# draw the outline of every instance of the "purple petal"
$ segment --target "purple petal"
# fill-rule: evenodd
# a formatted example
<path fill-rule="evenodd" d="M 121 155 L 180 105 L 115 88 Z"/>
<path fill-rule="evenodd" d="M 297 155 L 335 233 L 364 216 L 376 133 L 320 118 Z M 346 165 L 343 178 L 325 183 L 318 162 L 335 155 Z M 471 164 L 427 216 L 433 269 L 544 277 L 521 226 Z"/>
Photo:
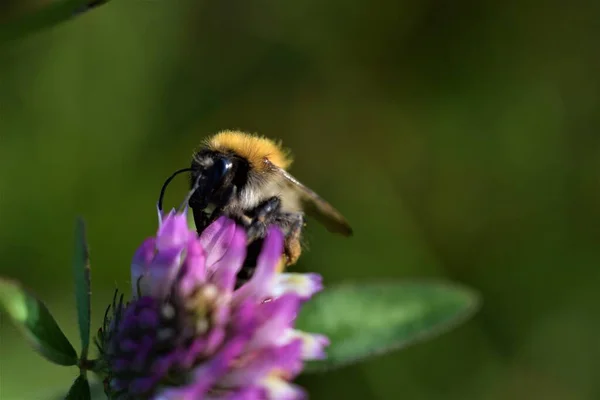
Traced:
<path fill-rule="evenodd" d="M 159 377 L 163 377 L 177 360 L 177 356 L 176 352 L 172 352 L 168 354 L 157 359 L 152 365 L 151 369 L 151 373 L 155 376 Z"/>
<path fill-rule="evenodd" d="M 314 360 L 326 358 L 325 347 L 327 347 L 330 343 L 329 339 L 324 335 L 308 333 L 290 329 L 288 334 L 289 340 L 300 340 L 302 347 L 302 360 Z"/>
<path fill-rule="evenodd" d="M 131 265 L 131 270 L 132 292 L 138 296 L 137 289 L 138 281 L 145 271 L 146 266 L 151 262 L 155 254 L 156 246 L 156 241 L 153 237 L 145 240 L 142 244 L 136 251 L 133 257 Z"/>
<path fill-rule="evenodd" d="M 209 355 L 216 351 L 217 348 L 221 346 L 226 335 L 224 328 L 220 327 L 213 327 L 210 332 L 206 340 L 206 345 L 204 351 L 204 355 L 208 356 Z"/>
<path fill-rule="evenodd" d="M 193 376 L 197 379 L 202 379 L 206 375 L 210 375 L 213 382 L 222 377 L 228 370 L 234 361 L 243 351 L 248 339 L 240 336 L 229 340 L 218 353 L 217 353 L 193 372 Z"/>
<path fill-rule="evenodd" d="M 219 381 L 219 386 L 230 387 L 243 387 L 259 381 L 267 377 L 273 372 L 284 373 L 291 376 L 295 376 L 300 371 L 302 366 L 301 355 L 302 344 L 300 340 L 297 340 L 284 346 L 265 348 L 258 352 L 241 365 L 239 365 Z"/>
<path fill-rule="evenodd" d="M 159 205 L 157 201 L 157 206 L 158 224 L 159 226 L 162 225 L 163 216 L 162 214 L 161 207 L 160 209 Z"/>
<path fill-rule="evenodd" d="M 257 262 L 256 270 L 250 281 L 237 290 L 234 295 L 234 303 L 238 303 L 249 297 L 259 300 L 268 297 L 275 279 L 278 265 L 283 255 L 283 235 L 277 227 L 270 226 L 259 256 Z"/>
<path fill-rule="evenodd" d="M 154 342 L 152 338 L 148 336 L 144 336 L 140 341 L 134 357 L 131 363 L 130 368 L 135 371 L 142 372 L 153 348 Z"/>
<path fill-rule="evenodd" d="M 122 319 L 119 322 L 118 328 L 121 333 L 126 332 L 137 329 L 138 325 L 137 316 L 137 310 L 134 303 L 134 305 L 128 306 L 126 309 Z"/>
<path fill-rule="evenodd" d="M 239 390 L 233 391 L 218 395 L 212 396 L 207 396 L 205 400 L 263 400 L 267 399 L 267 392 L 264 388 L 257 386 L 249 386 L 251 387 L 246 387 Z"/>
<path fill-rule="evenodd" d="M 153 400 L 197 400 L 203 398 L 203 393 L 197 393 L 194 387 L 188 387 L 176 388 L 172 388 L 163 390 L 151 398 Z"/>
<path fill-rule="evenodd" d="M 242 337 L 236 337 L 228 342 L 219 352 L 195 369 L 190 384 L 180 388 L 173 388 L 165 390 L 154 397 L 154 400 L 195 400 L 204 398 L 206 393 L 227 371 L 233 362 L 242 352 L 248 340 Z"/>
<path fill-rule="evenodd" d="M 289 383 L 285 380 L 275 375 L 273 375 L 260 382 L 267 392 L 267 399 L 288 400 L 303 400 L 308 399 L 307 393 L 300 387 Z"/>
<path fill-rule="evenodd" d="M 212 274 L 209 280 L 217 286 L 222 291 L 228 293 L 233 291 L 237 274 L 241 268 L 246 255 L 246 236 L 243 229 L 234 225 L 234 232 L 226 252 L 221 259 L 211 266 Z"/>
<path fill-rule="evenodd" d="M 213 311 L 212 316 L 212 324 L 219 326 L 224 326 L 230 321 L 231 313 L 231 306 L 229 301 L 231 297 L 229 293 L 223 293 L 217 301 L 218 305 Z"/>
<path fill-rule="evenodd" d="M 129 360 L 121 359 L 115 359 L 117 360 L 112 360 L 111 365 L 111 370 L 114 372 L 123 372 L 128 370 L 129 368 Z"/>
<path fill-rule="evenodd" d="M 185 213 L 176 213 L 173 209 L 160 225 L 156 237 L 156 246 L 159 251 L 176 247 L 182 247 L 186 245 L 191 238 L 195 237 L 195 232 L 190 230 L 187 223 L 187 217 Z"/>
<path fill-rule="evenodd" d="M 145 329 L 153 329 L 157 327 L 159 323 L 159 317 L 156 311 L 151 309 L 143 309 L 139 314 L 137 318 L 137 322 L 140 328 Z"/>
<path fill-rule="evenodd" d="M 180 360 L 178 364 L 178 367 L 184 370 L 189 369 L 195 362 L 206 347 L 206 338 L 198 338 L 193 341 L 191 345 L 184 350 L 179 356 Z"/>
<path fill-rule="evenodd" d="M 299 296 L 301 300 L 305 301 L 311 298 L 316 293 L 323 289 L 322 279 L 321 275 L 314 273 L 281 273 L 276 275 L 274 283 L 269 294 L 271 296 L 275 298 L 288 293 L 293 293 Z"/>
<path fill-rule="evenodd" d="M 239 333 L 244 333 L 248 335 L 252 335 L 258 326 L 259 321 L 258 321 L 256 316 L 259 311 L 258 309 L 261 305 L 257 305 L 254 301 L 246 300 L 235 308 L 234 314 L 232 315 L 230 328 L 234 334 Z"/>
<path fill-rule="evenodd" d="M 172 284 L 181 268 L 184 248 L 182 247 L 163 250 L 158 252 L 150 264 L 148 265 L 140 282 L 140 289 L 143 296 L 150 296 L 158 298 L 162 298 L 166 296 L 171 289 Z"/>
<path fill-rule="evenodd" d="M 206 253 L 207 259 L 207 268 L 211 268 L 214 263 L 218 261 L 224 256 L 228 249 L 231 241 L 234 235 L 236 226 L 234 221 L 223 216 L 222 216 L 209 225 L 203 232 L 200 237 L 200 241 Z"/>
<path fill-rule="evenodd" d="M 122 340 L 119 344 L 119 348 L 122 352 L 129 353 L 136 351 L 138 347 L 138 344 L 134 341 L 130 339 L 124 339 L 126 340 Z"/>
<path fill-rule="evenodd" d="M 300 306 L 300 298 L 293 294 L 288 294 L 270 302 L 265 303 L 260 306 L 261 317 L 263 322 L 256 331 L 251 341 L 247 346 L 251 349 L 255 349 L 275 343 L 284 343 L 287 338 L 287 331 L 292 325 Z"/>
<path fill-rule="evenodd" d="M 152 377 L 145 377 L 141 378 L 135 379 L 129 384 L 128 393 L 134 396 L 144 394 L 149 392 L 154 387 L 157 382 L 156 378 Z"/>
<path fill-rule="evenodd" d="M 204 251 L 198 239 L 194 238 L 188 242 L 186 256 L 182 268 L 183 275 L 178 282 L 178 290 L 182 296 L 186 297 L 201 284 L 206 281 L 206 277 L 207 273 L 206 268 L 206 259 Z"/>

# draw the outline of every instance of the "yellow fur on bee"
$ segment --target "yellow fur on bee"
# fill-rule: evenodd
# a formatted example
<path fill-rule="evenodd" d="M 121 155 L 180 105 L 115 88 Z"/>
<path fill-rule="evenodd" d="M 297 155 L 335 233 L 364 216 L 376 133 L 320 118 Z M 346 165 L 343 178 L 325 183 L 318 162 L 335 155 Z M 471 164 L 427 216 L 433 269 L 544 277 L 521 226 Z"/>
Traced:
<path fill-rule="evenodd" d="M 277 273 L 280 273 L 284 271 L 286 266 L 286 257 L 284 256 L 282 257 L 281 257 L 277 265 L 276 270 Z"/>
<path fill-rule="evenodd" d="M 288 151 L 279 144 L 267 138 L 238 131 L 227 130 L 220 132 L 207 140 L 206 145 L 212 150 L 225 152 L 230 151 L 248 160 L 252 167 L 260 171 L 266 168 L 264 159 L 268 159 L 273 164 L 278 167 L 285 169 L 291 165 L 292 161 L 291 157 Z"/>

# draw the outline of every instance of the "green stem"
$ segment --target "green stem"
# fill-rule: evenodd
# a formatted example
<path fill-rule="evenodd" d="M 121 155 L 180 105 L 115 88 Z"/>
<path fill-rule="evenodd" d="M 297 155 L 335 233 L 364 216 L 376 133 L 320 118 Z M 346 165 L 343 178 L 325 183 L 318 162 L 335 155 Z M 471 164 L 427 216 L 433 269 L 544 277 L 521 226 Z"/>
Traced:
<path fill-rule="evenodd" d="M 90 9 L 109 1 L 107 0 L 54 0 L 34 11 L 25 14 L 10 21 L 4 22 L 0 25 L 0 41 L 3 42 L 20 38 L 39 31 L 59 24 L 69 20 L 78 15 Z"/>
<path fill-rule="evenodd" d="M 97 359 L 96 360 L 92 360 L 82 359 L 79 363 L 79 367 L 82 372 L 85 371 L 89 371 L 93 372 L 97 374 L 101 372 L 102 366 L 101 361 Z"/>

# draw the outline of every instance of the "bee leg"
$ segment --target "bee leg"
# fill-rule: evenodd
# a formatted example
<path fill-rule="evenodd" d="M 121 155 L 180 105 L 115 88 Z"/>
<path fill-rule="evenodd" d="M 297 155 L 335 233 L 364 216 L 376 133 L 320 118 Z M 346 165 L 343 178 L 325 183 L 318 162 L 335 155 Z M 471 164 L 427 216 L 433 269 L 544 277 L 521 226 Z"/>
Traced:
<path fill-rule="evenodd" d="M 301 235 L 304 224 L 304 218 L 302 214 L 288 214 L 288 220 L 291 224 L 290 228 L 285 240 L 284 250 L 286 258 L 286 267 L 295 264 L 300 256 L 302 251 L 301 244 Z"/>
<path fill-rule="evenodd" d="M 242 266 L 237 275 L 236 280 L 236 289 L 242 285 L 250 280 L 254 274 L 256 268 L 258 256 L 259 256 L 263 245 L 263 240 L 259 239 L 252 242 L 248 245 L 247 250 L 246 257 Z"/>
<path fill-rule="evenodd" d="M 280 210 L 281 204 L 280 198 L 275 196 L 266 200 L 255 208 L 252 213 L 253 215 L 247 229 L 248 242 L 252 242 L 258 238 L 264 238 L 266 235 L 267 227 L 275 221 Z"/>
<path fill-rule="evenodd" d="M 255 221 L 267 224 L 266 223 L 275 218 L 280 209 L 281 205 L 281 201 L 279 197 L 271 197 L 259 205 L 255 210 Z"/>

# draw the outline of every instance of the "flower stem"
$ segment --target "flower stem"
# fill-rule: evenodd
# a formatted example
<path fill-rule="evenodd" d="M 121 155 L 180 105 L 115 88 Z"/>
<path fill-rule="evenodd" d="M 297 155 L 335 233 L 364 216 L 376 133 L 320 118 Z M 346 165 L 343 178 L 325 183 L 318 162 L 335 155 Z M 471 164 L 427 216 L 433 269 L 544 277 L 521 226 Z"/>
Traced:
<path fill-rule="evenodd" d="M 78 366 L 82 372 L 85 371 L 91 371 L 97 373 L 102 369 L 102 365 L 101 360 L 93 360 L 81 359 Z"/>

